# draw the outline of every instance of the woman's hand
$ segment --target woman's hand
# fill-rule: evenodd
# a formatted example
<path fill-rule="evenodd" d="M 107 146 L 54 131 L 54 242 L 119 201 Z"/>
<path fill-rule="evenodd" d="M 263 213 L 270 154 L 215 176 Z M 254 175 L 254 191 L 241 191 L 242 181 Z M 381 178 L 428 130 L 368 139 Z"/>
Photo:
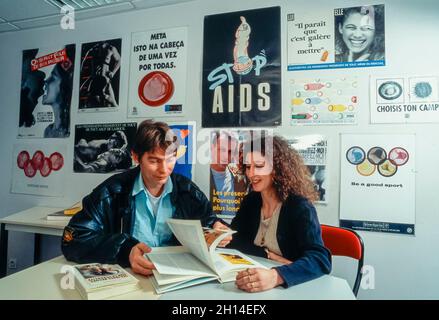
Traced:
<path fill-rule="evenodd" d="M 213 228 L 215 230 L 219 232 L 217 233 L 221 233 L 222 231 L 220 230 L 230 230 L 230 228 L 223 224 L 219 221 L 218 221 L 214 223 Z M 230 235 L 223 239 L 218 245 L 218 247 L 224 247 L 228 245 L 231 241 L 232 240 L 232 236 Z"/>
<path fill-rule="evenodd" d="M 280 285 L 284 282 L 282 278 L 279 274 L 276 269 L 268 269 L 270 270 L 259 268 L 250 268 L 245 270 L 238 273 L 237 275 L 235 285 L 240 289 L 247 292 L 258 292 L 268 290 Z"/>
<path fill-rule="evenodd" d="M 268 250 L 266 250 L 267 254 L 267 258 L 274 261 L 284 264 L 290 264 L 294 261 L 291 261 L 283 257 L 272 252 Z"/>

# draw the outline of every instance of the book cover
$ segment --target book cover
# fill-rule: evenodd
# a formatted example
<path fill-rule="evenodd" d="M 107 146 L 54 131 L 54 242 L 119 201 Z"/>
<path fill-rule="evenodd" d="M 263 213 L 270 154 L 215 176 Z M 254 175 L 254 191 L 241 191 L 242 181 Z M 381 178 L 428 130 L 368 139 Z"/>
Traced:
<path fill-rule="evenodd" d="M 91 300 L 99 299 L 103 299 L 133 291 L 138 289 L 138 280 L 119 265 L 115 265 L 95 263 L 88 264 L 76 265 L 74 267 L 75 279 L 75 283 L 79 292 L 83 298 Z"/>

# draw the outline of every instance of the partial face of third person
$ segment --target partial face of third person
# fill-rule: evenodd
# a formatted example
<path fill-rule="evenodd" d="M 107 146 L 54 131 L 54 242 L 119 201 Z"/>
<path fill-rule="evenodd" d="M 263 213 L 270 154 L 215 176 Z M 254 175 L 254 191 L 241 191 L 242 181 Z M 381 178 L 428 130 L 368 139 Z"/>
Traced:
<path fill-rule="evenodd" d="M 343 40 L 347 47 L 351 52 L 356 54 L 360 53 L 369 49 L 372 44 L 375 34 L 375 26 L 374 17 L 369 14 L 362 14 L 358 12 L 355 12 L 350 14 L 344 21 L 343 25 L 339 25 L 339 31 L 343 38 Z"/>
<path fill-rule="evenodd" d="M 42 103 L 45 104 L 49 104 L 60 103 L 61 101 L 61 93 L 60 95 L 61 89 L 61 82 L 62 80 L 60 75 L 59 72 L 54 69 L 51 74 L 45 81 L 44 90 L 44 94 L 42 99 Z"/>
<path fill-rule="evenodd" d="M 152 151 L 146 152 L 142 155 L 140 160 L 137 154 L 133 153 L 133 157 L 135 162 L 139 163 L 143 180 L 146 186 L 157 188 L 162 186 L 166 183 L 174 168 L 176 163 L 176 153 L 166 153 L 166 151 L 160 148 L 157 148 Z"/>
<path fill-rule="evenodd" d="M 245 168 L 245 173 L 254 191 L 259 192 L 268 190 L 273 187 L 273 169 L 272 165 L 268 160 L 261 152 L 257 151 L 253 151 L 246 154 L 244 162 Z"/>

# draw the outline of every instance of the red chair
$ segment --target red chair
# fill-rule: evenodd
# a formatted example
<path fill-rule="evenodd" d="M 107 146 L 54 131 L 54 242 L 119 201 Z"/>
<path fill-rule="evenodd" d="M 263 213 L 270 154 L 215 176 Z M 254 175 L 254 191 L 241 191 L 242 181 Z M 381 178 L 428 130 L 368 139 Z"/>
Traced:
<path fill-rule="evenodd" d="M 358 266 L 356 278 L 352 289 L 355 296 L 357 296 L 361 281 L 362 275 L 361 271 L 364 263 L 364 245 L 361 236 L 354 231 L 350 229 L 326 225 L 321 225 L 322 237 L 325 247 L 328 248 L 333 256 L 346 256 L 358 260 Z"/>

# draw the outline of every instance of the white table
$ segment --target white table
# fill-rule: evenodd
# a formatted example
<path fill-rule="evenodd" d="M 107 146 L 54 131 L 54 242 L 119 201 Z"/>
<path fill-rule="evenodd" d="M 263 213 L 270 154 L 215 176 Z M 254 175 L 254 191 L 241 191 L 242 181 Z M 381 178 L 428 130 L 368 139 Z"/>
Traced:
<path fill-rule="evenodd" d="M 1 219 L 0 220 L 0 278 L 6 277 L 7 267 L 8 233 L 8 231 L 15 231 L 26 232 L 35 234 L 34 251 L 34 264 L 40 263 L 40 249 L 41 235 L 49 235 L 62 236 L 64 227 L 67 225 L 68 221 L 48 221 L 45 217 L 49 214 L 57 211 L 64 210 L 64 208 L 48 207 L 35 207 L 13 214 Z"/>
<path fill-rule="evenodd" d="M 257 293 L 246 293 L 236 288 L 233 282 L 222 284 L 215 282 L 206 283 L 167 293 L 160 296 L 155 293 L 148 277 L 134 275 L 140 280 L 141 290 L 112 298 L 115 299 L 132 299 L 153 300 L 157 299 L 170 300 L 244 300 L 257 300 L 261 299 L 268 300 L 324 299 L 332 299 L 355 300 L 351 289 L 345 280 L 330 276 L 325 276 L 309 282 L 286 289 L 278 287 L 268 291 Z M 64 265 L 73 265 L 61 256 L 45 262 L 4 278 L 0 280 L 0 300 L 7 299 L 82 299 L 76 290 L 62 290 L 60 284 L 64 275 L 61 271 Z M 257 258 L 259 262 L 271 263 L 265 259 Z"/>

